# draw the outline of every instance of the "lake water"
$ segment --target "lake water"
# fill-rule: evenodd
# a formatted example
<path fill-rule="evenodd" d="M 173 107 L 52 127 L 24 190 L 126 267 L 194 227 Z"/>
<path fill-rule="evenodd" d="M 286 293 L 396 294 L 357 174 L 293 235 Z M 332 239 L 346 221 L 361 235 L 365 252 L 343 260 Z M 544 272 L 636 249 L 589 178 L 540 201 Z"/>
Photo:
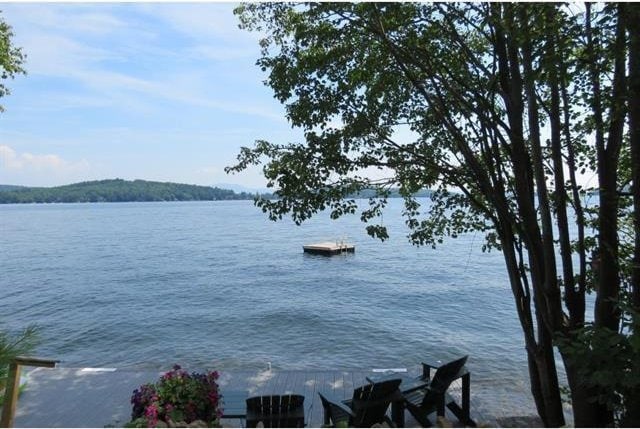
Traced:
<path fill-rule="evenodd" d="M 482 253 L 483 236 L 479 233 L 451 239 L 436 249 L 411 246 L 406 239 L 407 230 L 401 217 L 402 201 L 393 199 L 383 218 L 392 238 L 384 243 L 368 237 L 357 215 L 333 221 L 325 213 L 298 227 L 289 220 L 272 222 L 250 201 L 20 205 L 0 205 L 0 325 L 13 331 L 34 322 L 42 327 L 42 344 L 36 354 L 61 360 L 61 366 L 77 366 L 164 369 L 177 362 L 191 369 L 257 369 L 271 366 L 284 369 L 413 368 L 422 361 L 445 361 L 467 353 L 474 379 L 527 379 L 524 345 L 501 253 Z M 357 246 L 354 254 L 327 257 L 302 254 L 302 244 L 345 238 Z"/>

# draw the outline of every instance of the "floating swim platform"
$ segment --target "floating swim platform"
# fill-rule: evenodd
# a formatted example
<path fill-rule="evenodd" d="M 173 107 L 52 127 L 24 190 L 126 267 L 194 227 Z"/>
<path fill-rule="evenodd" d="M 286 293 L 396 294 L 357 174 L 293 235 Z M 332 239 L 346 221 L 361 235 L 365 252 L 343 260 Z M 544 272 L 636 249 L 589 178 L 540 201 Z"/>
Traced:
<path fill-rule="evenodd" d="M 351 253 L 355 252 L 355 245 L 338 242 L 322 242 L 303 246 L 303 250 L 305 253 L 318 254 L 329 256 L 344 253 Z"/>

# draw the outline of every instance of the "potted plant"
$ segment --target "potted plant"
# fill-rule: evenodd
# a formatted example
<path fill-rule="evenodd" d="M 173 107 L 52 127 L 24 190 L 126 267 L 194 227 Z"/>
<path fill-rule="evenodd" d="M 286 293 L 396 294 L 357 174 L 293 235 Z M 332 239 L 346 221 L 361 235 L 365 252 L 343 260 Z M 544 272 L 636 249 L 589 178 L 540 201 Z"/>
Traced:
<path fill-rule="evenodd" d="M 222 415 L 221 398 L 217 381 L 219 375 L 217 371 L 210 371 L 203 374 L 194 372 L 190 374 L 178 365 L 174 365 L 173 369 L 163 374 L 156 383 L 145 384 L 134 390 L 131 400 L 132 408 L 132 418 L 126 427 L 182 427 L 190 425 L 196 427 L 214 427 L 219 426 L 219 420 Z"/>

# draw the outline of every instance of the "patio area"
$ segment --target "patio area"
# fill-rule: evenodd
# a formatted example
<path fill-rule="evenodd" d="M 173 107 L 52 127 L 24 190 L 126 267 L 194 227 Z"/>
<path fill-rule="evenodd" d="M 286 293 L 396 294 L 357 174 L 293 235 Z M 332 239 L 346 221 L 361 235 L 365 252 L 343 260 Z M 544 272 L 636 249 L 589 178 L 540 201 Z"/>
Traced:
<path fill-rule="evenodd" d="M 163 372 L 108 368 L 38 368 L 28 372 L 27 385 L 18 402 L 14 427 L 119 427 L 129 421 L 131 412 L 130 397 L 134 389 L 145 383 L 155 381 Z M 367 383 L 366 378 L 375 374 L 372 369 L 352 369 L 346 370 L 311 370 L 221 371 L 219 382 L 221 392 L 246 391 L 250 395 L 297 393 L 305 396 L 305 418 L 307 427 L 320 427 L 323 423 L 323 410 L 317 392 L 326 392 L 337 398 L 351 399 L 354 388 Z M 497 381 L 475 381 L 471 373 L 471 418 L 481 427 L 508 427 L 541 426 L 535 415 L 535 407 L 525 383 L 519 385 Z M 458 379 L 449 389 L 449 393 L 459 401 L 461 397 L 461 383 Z M 245 425 L 242 419 L 222 419 L 223 427 L 239 427 Z M 406 412 L 405 427 L 417 427 L 418 423 Z M 461 425 L 447 409 L 447 418 L 455 426 Z"/>

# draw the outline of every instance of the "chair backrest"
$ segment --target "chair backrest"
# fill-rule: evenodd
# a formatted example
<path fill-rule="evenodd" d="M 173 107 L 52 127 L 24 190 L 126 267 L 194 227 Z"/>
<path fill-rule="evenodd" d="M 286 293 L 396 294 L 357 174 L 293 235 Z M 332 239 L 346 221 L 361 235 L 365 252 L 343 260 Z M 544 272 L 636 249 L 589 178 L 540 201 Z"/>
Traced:
<path fill-rule="evenodd" d="M 458 377 L 468 358 L 468 356 L 464 356 L 464 357 L 457 359 L 439 367 L 436 371 L 434 376 L 430 382 L 428 387 L 428 391 L 422 402 L 422 407 L 435 403 L 446 391 L 454 380 Z"/>
<path fill-rule="evenodd" d="M 394 398 L 399 392 L 399 387 L 401 383 L 401 379 L 392 379 L 384 381 L 365 385 L 354 390 L 351 407 L 355 415 L 349 423 L 349 426 L 356 427 L 370 427 L 377 423 L 383 422 L 388 408 Z"/>
<path fill-rule="evenodd" d="M 247 398 L 246 402 L 247 408 L 246 427 L 256 427 L 260 421 L 264 427 L 284 427 L 299 428 L 304 427 L 304 396 L 295 394 L 289 395 L 280 395 L 258 396 Z"/>

